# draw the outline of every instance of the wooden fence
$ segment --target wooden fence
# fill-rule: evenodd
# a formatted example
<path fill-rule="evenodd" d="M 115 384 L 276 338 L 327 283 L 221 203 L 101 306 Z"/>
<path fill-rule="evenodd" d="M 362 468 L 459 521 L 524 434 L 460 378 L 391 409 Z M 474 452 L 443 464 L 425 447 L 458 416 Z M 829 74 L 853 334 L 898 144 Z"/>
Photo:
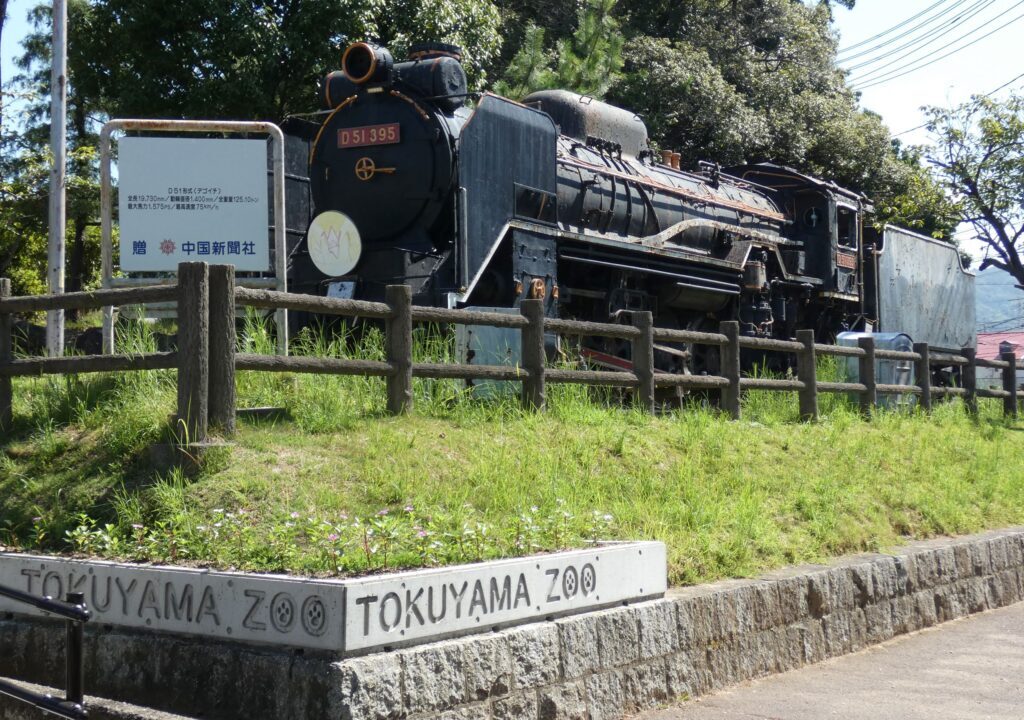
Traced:
<path fill-rule="evenodd" d="M 235 431 L 235 370 L 374 376 L 386 378 L 387 410 L 394 415 L 410 411 L 413 405 L 412 378 L 521 381 L 523 403 L 530 408 L 544 409 L 547 383 L 572 383 L 632 388 L 634 404 L 650 412 L 655 412 L 655 388 L 668 386 L 719 392 L 721 409 L 738 420 L 743 390 L 798 392 L 801 417 L 810 421 L 818 418 L 818 393 L 858 393 L 862 412 L 871 415 L 881 394 L 914 394 L 925 413 L 931 410 L 934 397 L 962 396 L 969 412 L 977 414 L 977 398 L 1002 398 L 1005 415 L 1017 415 L 1016 355 L 1006 352 L 1000 360 L 978 360 L 972 347 L 954 355 L 933 353 L 926 344 L 915 344 L 913 353 L 877 349 L 873 337 L 860 338 L 858 348 L 815 343 L 813 331 L 799 330 L 795 342 L 741 336 L 737 321 L 722 322 L 717 334 L 654 327 L 651 312 L 634 312 L 631 325 L 588 322 L 546 318 L 541 300 L 523 300 L 520 315 L 413 306 L 409 286 L 388 286 L 384 303 L 349 300 L 237 287 L 232 266 L 185 263 L 179 266 L 177 285 L 12 298 L 8 280 L 0 280 L 0 429 L 12 424 L 12 376 L 178 368 L 178 429 L 186 442 L 203 442 L 211 425 L 226 434 Z M 15 359 L 12 354 L 11 319 L 14 313 L 171 301 L 178 302 L 178 352 L 48 358 Z M 236 352 L 235 306 L 314 312 L 319 314 L 384 320 L 387 358 L 383 361 L 356 359 L 245 354 Z M 413 324 L 426 322 L 512 328 L 521 332 L 521 363 L 517 366 L 413 362 Z M 545 335 L 614 337 L 632 343 L 632 371 L 550 369 L 545 362 Z M 671 342 L 718 346 L 720 358 L 719 375 L 664 374 L 654 368 L 654 343 Z M 742 377 L 739 354 L 744 348 L 794 354 L 797 359 L 797 375 L 792 380 Z M 859 383 L 822 382 L 815 376 L 818 355 L 858 357 Z M 879 384 L 875 372 L 875 360 L 913 361 L 917 384 L 912 386 Z M 976 386 L 976 367 L 1002 369 L 1003 390 L 980 389 Z M 961 367 L 959 388 L 931 385 L 932 367 Z"/>

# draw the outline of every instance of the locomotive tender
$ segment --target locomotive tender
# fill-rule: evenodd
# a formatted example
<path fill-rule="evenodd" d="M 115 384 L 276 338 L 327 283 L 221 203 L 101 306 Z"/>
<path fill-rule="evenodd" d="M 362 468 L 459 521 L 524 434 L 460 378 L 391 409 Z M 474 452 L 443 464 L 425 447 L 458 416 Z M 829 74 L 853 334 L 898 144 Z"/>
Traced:
<path fill-rule="evenodd" d="M 435 43 L 413 45 L 408 59 L 397 63 L 386 48 L 358 42 L 345 49 L 341 70 L 328 74 L 322 85 L 323 122 L 288 125 L 289 132 L 303 136 L 307 148 L 312 222 L 288 259 L 293 290 L 379 300 L 387 284 L 411 284 L 417 305 L 513 307 L 523 298 L 542 298 L 549 315 L 609 322 L 639 310 L 651 310 L 659 327 L 714 329 L 720 320 L 739 319 L 742 334 L 790 339 L 798 328 L 812 328 L 825 340 L 846 329 L 877 329 L 890 304 L 924 286 L 953 306 L 964 306 L 969 292 L 970 317 L 958 318 L 937 337 L 914 337 L 953 350 L 973 340 L 973 276 L 962 273 L 956 249 L 900 230 L 900 239 L 926 243 L 934 262 L 914 267 L 915 248 L 900 245 L 908 259 L 898 290 L 878 274 L 886 235 L 865 229 L 866 198 L 832 184 L 771 163 L 722 169 L 706 163 L 699 174 L 680 170 L 677 154 L 651 151 L 644 121 L 630 112 L 563 90 L 537 92 L 518 102 L 485 92 L 472 107 L 458 47 Z M 664 369 L 700 372 L 709 361 L 694 347 L 658 345 L 655 362 Z M 587 349 L 593 360 L 619 366 L 625 351 L 611 340 Z M 935 266 L 943 266 L 948 277 L 935 282 Z"/>

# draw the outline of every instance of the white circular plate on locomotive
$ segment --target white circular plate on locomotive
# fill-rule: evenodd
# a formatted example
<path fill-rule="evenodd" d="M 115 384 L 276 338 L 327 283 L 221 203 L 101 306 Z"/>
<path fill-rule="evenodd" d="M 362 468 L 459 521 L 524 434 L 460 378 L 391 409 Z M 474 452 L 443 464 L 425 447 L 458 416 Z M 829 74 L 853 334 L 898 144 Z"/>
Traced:
<path fill-rule="evenodd" d="M 345 276 L 354 269 L 360 259 L 362 245 L 359 232 L 353 221 L 346 214 L 336 211 L 325 211 L 315 217 L 309 227 L 307 238 L 307 244 L 311 259 L 317 269 L 329 277 Z"/>

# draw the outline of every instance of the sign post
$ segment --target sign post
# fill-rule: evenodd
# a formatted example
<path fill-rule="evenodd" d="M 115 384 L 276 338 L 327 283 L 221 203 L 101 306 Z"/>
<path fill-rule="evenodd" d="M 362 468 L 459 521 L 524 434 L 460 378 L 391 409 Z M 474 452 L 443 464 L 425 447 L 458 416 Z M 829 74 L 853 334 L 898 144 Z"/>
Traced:
<path fill-rule="evenodd" d="M 234 265 L 237 272 L 274 272 L 272 282 L 240 279 L 239 283 L 287 290 L 286 265 L 284 175 L 284 139 L 281 130 L 271 123 L 257 122 L 141 120 L 116 120 L 106 123 L 100 133 L 103 285 L 159 283 L 160 279 L 114 279 L 113 275 L 111 172 L 111 136 L 114 131 L 261 133 L 269 135 L 272 142 L 274 262 L 272 269 L 267 231 L 266 143 L 262 140 L 166 137 L 126 137 L 119 142 L 119 173 L 120 269 L 129 272 L 174 272 L 180 262 L 199 261 Z M 104 308 L 104 353 L 114 352 L 114 308 Z M 279 354 L 287 354 L 287 311 L 278 309 L 275 316 Z"/>
<path fill-rule="evenodd" d="M 53 158 L 50 176 L 49 215 L 48 277 L 49 293 L 56 295 L 63 294 L 65 289 L 65 239 L 66 225 L 65 208 L 66 190 L 65 186 L 66 128 L 67 7 L 65 0 L 54 0 L 52 11 L 53 32 L 51 84 L 51 128 L 50 139 Z M 54 358 L 64 355 L 64 310 L 52 310 L 47 312 L 47 342 L 48 354 Z"/>

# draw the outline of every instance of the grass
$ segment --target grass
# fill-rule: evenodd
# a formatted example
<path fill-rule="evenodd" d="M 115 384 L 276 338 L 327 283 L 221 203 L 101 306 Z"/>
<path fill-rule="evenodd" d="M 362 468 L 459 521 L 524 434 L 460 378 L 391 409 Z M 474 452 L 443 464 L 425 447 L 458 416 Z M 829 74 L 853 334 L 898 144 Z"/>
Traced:
<path fill-rule="evenodd" d="M 15 383 L 16 428 L 0 445 L 0 541 L 16 548 L 315 574 L 342 574 L 458 562 L 575 546 L 596 538 L 663 540 L 669 547 L 670 581 L 677 584 L 752 574 L 784 564 L 813 561 L 852 551 L 885 549 L 909 538 L 963 533 L 1024 522 L 1024 432 L 1001 418 L 997 402 L 981 400 L 981 417 L 969 419 L 958 402 L 938 405 L 930 419 L 911 412 L 881 412 L 867 423 L 839 396 L 822 396 L 822 422 L 799 424 L 796 394 L 750 393 L 744 399 L 744 420 L 732 423 L 698 401 L 683 411 L 653 418 L 613 403 L 614 396 L 573 386 L 550 386 L 548 413 L 523 412 L 511 393 L 481 400 L 454 381 L 415 381 L 416 412 L 401 419 L 384 415 L 384 382 L 378 379 L 240 373 L 239 406 L 285 406 L 290 420 L 242 423 L 232 449 L 216 456 L 197 477 L 155 472 L 147 465 L 147 446 L 168 439 L 175 394 L 173 371 L 129 375 L 20 380 Z M 309 334 L 299 342 L 303 354 L 382 356 L 381 337 L 375 330 Z M 425 333 L 417 344 L 418 357 L 437 361 L 451 356 L 451 342 Z M 243 340 L 245 351 L 269 352 L 273 339 L 252 319 Z M 129 339 L 140 350 L 147 344 L 145 333 L 137 330 Z"/>

